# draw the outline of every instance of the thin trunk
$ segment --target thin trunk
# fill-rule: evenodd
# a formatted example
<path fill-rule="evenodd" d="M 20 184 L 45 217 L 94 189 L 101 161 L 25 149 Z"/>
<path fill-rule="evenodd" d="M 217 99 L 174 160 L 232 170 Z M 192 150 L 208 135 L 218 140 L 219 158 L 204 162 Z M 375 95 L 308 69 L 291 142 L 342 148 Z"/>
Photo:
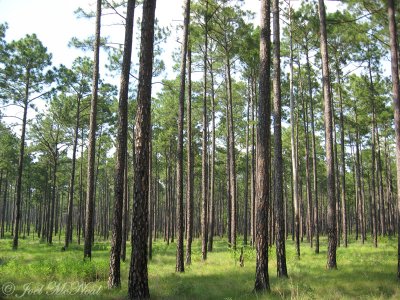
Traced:
<path fill-rule="evenodd" d="M 347 219 L 346 196 L 346 171 L 345 150 L 344 127 L 343 103 L 342 94 L 341 84 L 340 69 L 338 63 L 336 66 L 336 74 L 338 82 L 339 96 L 339 110 L 340 108 L 339 115 L 340 128 L 341 158 L 341 198 L 342 220 L 342 233 L 344 246 L 347 247 L 348 242 L 347 225 Z"/>
<path fill-rule="evenodd" d="M 72 154 L 72 163 L 70 183 L 69 190 L 69 195 L 68 212 L 66 229 L 65 238 L 65 248 L 67 248 L 72 240 L 72 231 L 73 227 L 72 223 L 73 211 L 73 201 L 74 197 L 75 179 L 76 158 L 76 154 L 79 134 L 80 118 L 80 112 L 81 96 L 79 93 L 77 97 L 77 102 L 76 121 L 74 133 L 74 138 Z"/>
<path fill-rule="evenodd" d="M 208 38 L 208 1 L 206 1 L 206 5 L 204 19 L 205 28 L 204 33 L 205 40 L 204 45 L 204 49 L 203 66 L 204 70 L 203 83 L 203 113 L 202 120 L 203 124 L 202 135 L 202 178 L 201 182 L 202 198 L 201 224 L 202 244 L 202 259 L 205 260 L 207 259 L 207 238 L 208 216 L 207 212 L 208 208 L 207 189 L 207 144 L 208 146 L 207 137 L 207 130 L 208 126 L 207 115 L 207 72 Z"/>
<path fill-rule="evenodd" d="M 294 77 L 293 58 L 293 48 L 291 22 L 291 7 L 289 1 L 289 13 L 290 35 L 290 112 L 291 134 L 291 150 L 292 166 L 293 188 L 293 196 L 294 218 L 294 230 L 295 242 L 296 254 L 299 259 L 300 257 L 300 226 L 299 205 L 298 170 L 297 149 L 297 145 L 295 141 L 295 120 L 294 111 L 295 107 L 294 98 L 293 75 Z"/>
<path fill-rule="evenodd" d="M 250 109 L 251 101 L 250 88 L 250 84 L 248 81 L 248 94 L 249 92 L 248 99 L 246 117 L 246 160 L 245 167 L 244 198 L 244 218 L 243 239 L 243 244 L 247 246 L 248 228 L 248 191 L 249 181 L 248 177 L 249 173 L 249 141 L 250 121 Z"/>
<path fill-rule="evenodd" d="M 176 197 L 177 205 L 177 240 L 176 263 L 176 272 L 184 272 L 184 225 L 183 202 L 183 139 L 184 117 L 184 108 L 186 76 L 186 65 L 188 42 L 188 36 L 190 16 L 190 0 L 185 0 L 184 15 L 183 40 L 181 52 L 180 75 L 180 89 L 179 98 L 178 121 L 178 132 L 177 155 L 177 164 L 176 187 L 177 193 Z"/>
<path fill-rule="evenodd" d="M 112 232 L 110 256 L 110 271 L 108 281 L 108 288 L 117 288 L 121 286 L 120 262 L 121 256 L 122 234 L 123 234 L 122 223 L 125 189 L 126 182 L 125 177 L 127 174 L 127 151 L 128 129 L 128 102 L 129 84 L 131 60 L 132 49 L 133 29 L 135 4 L 136 0 L 129 0 L 127 8 L 124 47 L 120 84 L 118 115 L 117 147 L 116 151 L 117 155 L 116 162 L 114 184 L 114 213 L 112 225 Z"/>
<path fill-rule="evenodd" d="M 94 62 L 92 86 L 92 97 L 91 101 L 89 133 L 88 159 L 87 180 L 87 191 L 86 206 L 85 227 L 84 250 L 84 258 L 88 258 L 91 259 L 91 253 L 92 247 L 93 233 L 95 190 L 95 147 L 96 139 L 97 117 L 98 86 L 99 80 L 99 61 L 100 39 L 102 0 L 97 0 L 96 13 L 96 17 L 94 49 Z"/>
<path fill-rule="evenodd" d="M 212 135 L 211 140 L 212 144 L 211 148 L 210 177 L 210 186 L 209 217 L 209 221 L 208 244 L 208 250 L 210 253 L 213 249 L 214 224 L 215 212 L 215 102 L 214 79 L 213 68 L 213 64 L 211 61 L 210 66 L 211 88 L 211 104 L 212 126 Z"/>
<path fill-rule="evenodd" d="M 186 215 L 187 221 L 186 220 L 187 226 L 186 231 L 187 235 L 186 252 L 186 264 L 189 265 L 191 264 L 191 248 L 193 232 L 193 172 L 194 166 L 193 161 L 192 138 L 192 126 L 191 95 L 191 50 L 188 46 L 187 60 L 188 68 L 188 84 L 187 107 L 187 183 L 186 206 L 187 211 Z"/>
<path fill-rule="evenodd" d="M 13 244 L 12 248 L 16 251 L 18 247 L 19 227 L 21 215 L 21 207 L 22 185 L 22 180 L 24 164 L 25 143 L 25 139 L 27 120 L 27 112 L 29 103 L 28 102 L 30 86 L 30 71 L 28 68 L 26 71 L 26 80 L 25 91 L 24 106 L 22 122 L 21 138 L 20 143 L 19 151 L 18 170 L 16 188 L 16 192 L 15 211 L 13 223 Z"/>
<path fill-rule="evenodd" d="M 277 271 L 278 277 L 288 277 L 286 262 L 285 239 L 284 199 L 283 196 L 283 167 L 282 144 L 281 113 L 282 108 L 281 99 L 281 84 L 280 80 L 281 76 L 280 63 L 280 55 L 279 12 L 279 0 L 273 0 L 273 15 L 274 57 L 273 61 L 274 77 L 273 83 L 274 95 L 274 160 L 275 178 L 274 182 L 275 192 L 275 204 L 276 238 Z"/>

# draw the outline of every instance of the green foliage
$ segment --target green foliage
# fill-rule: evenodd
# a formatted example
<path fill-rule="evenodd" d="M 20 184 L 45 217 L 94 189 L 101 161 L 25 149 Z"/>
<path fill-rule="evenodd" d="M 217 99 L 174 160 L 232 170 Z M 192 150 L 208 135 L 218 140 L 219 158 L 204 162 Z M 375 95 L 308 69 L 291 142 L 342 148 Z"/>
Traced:
<path fill-rule="evenodd" d="M 51 64 L 51 54 L 47 53 L 47 49 L 40 41 L 35 34 L 31 35 L 27 35 L 23 38 L 17 41 L 13 41 L 6 46 L 6 50 L 8 54 L 4 62 L 4 69 L 0 78 L 0 97 L 5 102 L 20 105 L 27 105 L 30 99 L 30 92 L 41 93 L 45 85 L 51 83 L 53 79 L 53 73 L 48 68 Z"/>

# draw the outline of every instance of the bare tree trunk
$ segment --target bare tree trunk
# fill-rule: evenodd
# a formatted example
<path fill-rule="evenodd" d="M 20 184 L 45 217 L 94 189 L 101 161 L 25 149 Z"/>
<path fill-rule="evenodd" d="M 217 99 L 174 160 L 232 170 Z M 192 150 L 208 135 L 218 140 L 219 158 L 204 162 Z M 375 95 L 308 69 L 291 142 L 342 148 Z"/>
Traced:
<path fill-rule="evenodd" d="M 194 164 L 193 160 L 192 139 L 192 130 L 191 107 L 191 56 L 191 50 L 188 46 L 187 60 L 188 68 L 188 84 L 187 107 L 187 184 L 186 207 L 187 212 L 186 215 L 187 220 L 186 223 L 187 224 L 186 231 L 187 235 L 186 252 L 186 264 L 189 265 L 191 264 L 191 248 L 193 232 L 193 172 Z"/>
<path fill-rule="evenodd" d="M 395 129 L 396 147 L 396 156 L 397 186 L 400 187 L 400 109 L 399 88 L 399 71 L 398 60 L 399 62 L 398 51 L 399 51 L 398 46 L 396 29 L 395 12 L 395 5 L 394 0 L 388 0 L 388 11 L 389 27 L 390 39 L 391 61 L 391 67 L 393 90 L 394 116 Z M 397 200 L 397 222 L 398 244 L 398 263 L 397 278 L 400 279 L 400 214 L 399 210 L 400 206 L 400 194 L 398 191 Z"/>
<path fill-rule="evenodd" d="M 230 56 L 229 51 L 226 55 L 226 77 L 227 81 L 228 103 L 228 129 L 229 141 L 228 145 L 229 149 L 229 157 L 230 187 L 231 209 L 230 213 L 231 217 L 231 245 L 234 251 L 236 248 L 237 222 L 237 208 L 236 185 L 236 170 L 235 147 L 234 122 L 233 119 L 233 107 L 232 84 L 231 75 Z"/>
<path fill-rule="evenodd" d="M 13 249 L 17 251 L 18 247 L 19 227 L 21 215 L 21 207 L 22 185 L 22 180 L 24 164 L 25 143 L 25 139 L 27 119 L 28 102 L 30 86 L 30 71 L 29 68 L 26 72 L 26 76 L 25 95 L 23 111 L 21 137 L 19 151 L 18 170 L 16 187 L 16 191 L 15 212 L 13 223 L 14 230 L 13 231 Z"/>
<path fill-rule="evenodd" d="M 277 266 L 277 271 L 278 277 L 288 277 L 286 264 L 285 237 L 284 199 L 283 196 L 283 168 L 282 145 L 281 113 L 281 80 L 280 57 L 279 6 L 279 0 L 273 0 L 273 15 L 274 57 L 273 61 L 274 77 L 273 85 L 274 93 L 274 160 L 275 178 L 274 182 L 275 192 L 276 244 Z"/>
<path fill-rule="evenodd" d="M 201 223 L 202 245 L 202 259 L 205 260 L 207 259 L 207 241 L 208 217 L 207 210 L 208 212 L 207 185 L 207 150 L 208 146 L 207 137 L 207 130 L 208 126 L 207 115 L 207 71 L 208 29 L 208 1 L 206 1 L 206 5 L 204 19 L 205 28 L 204 33 L 205 41 L 204 48 L 203 69 L 204 67 L 203 98 L 203 111 L 202 148 L 202 182 L 201 186 L 202 192 L 202 200 Z"/>
<path fill-rule="evenodd" d="M 330 91 L 330 79 L 329 70 L 326 25 L 326 14 L 323 0 L 319 0 L 320 36 L 320 44 L 322 60 L 323 85 L 324 99 L 324 117 L 325 121 L 326 151 L 327 183 L 328 207 L 327 226 L 328 224 L 328 248 L 327 269 L 337 269 L 336 258 L 337 237 L 336 218 L 336 212 L 335 181 L 335 176 L 333 152 L 333 139 L 332 135 L 333 131 L 332 122 L 332 111 L 331 113 L 332 101 Z"/>
<path fill-rule="evenodd" d="M 176 264 L 176 272 L 184 272 L 184 226 L 183 203 L 183 138 L 184 116 L 184 107 L 186 71 L 186 63 L 188 43 L 188 36 L 190 16 L 190 0 L 185 0 L 184 15 L 183 40 L 181 52 L 180 75 L 180 89 L 179 98 L 178 121 L 178 133 L 177 156 L 177 207 L 177 241 Z"/>
<path fill-rule="evenodd" d="M 125 179 L 125 175 L 127 175 L 127 163 L 126 165 L 127 155 L 128 125 L 128 103 L 129 83 L 132 48 L 133 31 L 135 0 L 128 0 L 126 21 L 124 47 L 120 85 L 118 116 L 117 147 L 116 151 L 117 155 L 114 184 L 114 213 L 112 227 L 112 234 L 110 256 L 110 271 L 108 281 L 108 288 L 116 288 L 121 286 L 120 264 L 122 240 L 123 231 L 122 228 L 122 223 L 125 189 L 124 184 L 126 184 Z"/>
<path fill-rule="evenodd" d="M 99 61 L 100 39 L 102 0 L 97 0 L 96 13 L 96 26 L 94 46 L 94 62 L 92 88 L 92 96 L 90 114 L 90 129 L 89 133 L 88 160 L 87 183 L 86 215 L 85 218 L 85 231 L 84 254 L 84 258 L 88 257 L 91 260 L 91 255 L 93 235 L 94 203 L 95 199 L 95 152 L 97 117 L 98 84 L 99 82 Z"/>
<path fill-rule="evenodd" d="M 81 156 L 80 169 L 79 188 L 79 214 L 78 221 L 77 240 L 79 246 L 80 244 L 81 234 L 81 230 L 83 222 L 83 218 L 82 214 L 83 210 L 82 206 L 83 202 L 83 194 L 84 196 L 83 187 L 83 159 L 84 151 L 83 153 L 84 139 L 83 128 L 82 126 L 81 133 Z"/>
<path fill-rule="evenodd" d="M 243 239 L 243 244 L 247 246 L 248 232 L 248 195 L 249 177 L 248 179 L 249 171 L 249 148 L 248 150 L 249 144 L 250 118 L 251 93 L 250 88 L 250 82 L 248 82 L 248 101 L 247 105 L 246 122 L 246 159 L 245 168 L 244 199 L 244 218 Z"/>
<path fill-rule="evenodd" d="M 210 184 L 209 219 L 208 245 L 208 251 L 212 253 L 213 247 L 214 226 L 215 210 L 215 102 L 214 79 L 213 68 L 213 64 L 211 61 L 210 66 L 211 88 L 211 103 L 212 125 L 212 135 L 211 140 L 212 144 L 211 148 L 210 177 Z"/>
<path fill-rule="evenodd" d="M 144 0 L 143 5 L 143 15 L 141 30 L 141 43 L 138 92 L 137 107 L 135 130 L 135 161 L 134 184 L 134 199 L 132 219 L 132 247 L 130 267 L 128 283 L 128 299 L 145 299 L 150 298 L 148 283 L 147 254 L 148 222 L 149 154 L 149 144 L 151 124 L 151 88 L 153 64 L 154 31 L 156 0 Z"/>
<path fill-rule="evenodd" d="M 72 240 L 72 231 L 73 227 L 72 223 L 73 211 L 73 200 L 74 196 L 75 178 L 76 159 L 76 155 L 78 140 L 80 121 L 80 113 L 81 95 L 77 95 L 77 109 L 75 118 L 76 123 L 74 133 L 74 138 L 72 154 L 72 161 L 71 176 L 69 190 L 69 195 L 68 212 L 66 229 L 65 238 L 65 248 L 67 248 Z"/>
<path fill-rule="evenodd" d="M 300 220 L 299 211 L 298 172 L 297 147 L 295 140 L 295 124 L 294 109 L 295 109 L 293 89 L 293 55 L 292 34 L 292 30 L 290 27 L 290 112 L 291 134 L 291 144 L 292 166 L 293 188 L 293 196 L 294 218 L 294 230 L 295 240 L 296 254 L 299 259 L 300 256 Z M 289 22 L 291 27 L 291 7 L 289 1 Z"/>
<path fill-rule="evenodd" d="M 345 176 L 346 172 L 345 151 L 344 127 L 343 103 L 342 95 L 341 82 L 340 71 L 338 63 L 336 66 L 336 74 L 338 82 L 339 96 L 339 109 L 340 107 L 339 116 L 340 127 L 341 159 L 341 198 L 342 220 L 342 233 L 344 246 L 347 247 L 348 242 L 347 225 L 347 218 L 346 195 L 346 183 Z"/>
<path fill-rule="evenodd" d="M 129 157 L 128 152 L 128 145 L 126 148 L 126 154 L 124 174 L 124 194 L 123 198 L 122 219 L 122 226 L 121 233 L 122 231 L 121 244 L 121 260 L 124 261 L 126 260 L 126 244 L 128 233 L 128 226 L 129 204 L 129 188 L 128 181 L 129 165 L 128 161 Z M 107 203 L 105 213 L 108 211 L 110 204 L 107 196 Z M 104 222 L 104 225 L 107 227 L 108 221 L 107 217 L 107 222 Z M 105 232 L 108 233 L 108 227 L 107 229 L 106 227 Z"/>
<path fill-rule="evenodd" d="M 256 291 L 270 291 L 268 268 L 268 219 L 270 179 L 268 166 L 270 147 L 270 49 L 271 45 L 270 38 L 270 0 L 261 0 L 261 6 L 260 55 L 259 92 L 257 135 L 257 156 L 256 211 L 256 275 L 254 289 Z"/>
<path fill-rule="evenodd" d="M 149 171 L 148 169 L 149 175 L 149 188 L 148 209 L 149 213 L 148 218 L 149 218 L 148 239 L 148 259 L 151 260 L 152 258 L 153 251 L 152 246 L 152 237 L 153 215 L 153 210 L 154 194 L 153 173 L 153 150 L 152 133 L 152 129 L 150 129 L 149 150 Z"/>
<path fill-rule="evenodd" d="M 306 59 L 308 78 L 308 84 L 310 103 L 311 124 L 312 138 L 312 153 L 313 175 L 313 191 L 315 199 L 314 200 L 314 208 L 313 217 L 314 215 L 313 223 L 313 227 L 315 238 L 315 253 L 319 254 L 319 222 L 318 199 L 318 190 L 317 175 L 316 148 L 315 133 L 314 110 L 314 101 L 312 93 L 311 70 L 309 58 L 308 44 L 306 47 Z"/>

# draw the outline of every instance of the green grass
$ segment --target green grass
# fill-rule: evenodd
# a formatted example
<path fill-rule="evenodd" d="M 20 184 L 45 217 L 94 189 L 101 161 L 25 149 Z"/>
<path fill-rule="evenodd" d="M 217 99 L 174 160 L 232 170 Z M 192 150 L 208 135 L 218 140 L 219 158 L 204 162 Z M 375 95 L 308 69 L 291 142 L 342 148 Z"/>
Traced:
<path fill-rule="evenodd" d="M 160 240 L 154 243 L 153 259 L 149 264 L 149 282 L 152 299 L 309 299 L 400 299 L 400 287 L 396 278 L 397 264 L 397 239 L 380 238 L 378 248 L 374 248 L 369 241 L 364 245 L 354 240 L 350 241 L 348 248 L 340 247 L 337 252 L 338 270 L 326 270 L 326 239 L 321 238 L 321 253 L 316 255 L 307 243 L 301 243 L 301 260 L 295 258 L 294 245 L 291 240 L 287 240 L 287 258 L 289 279 L 280 279 L 276 278 L 276 263 L 274 246 L 269 251 L 269 270 L 271 294 L 252 294 L 255 272 L 255 250 L 249 247 L 244 248 L 245 266 L 241 268 L 238 261 L 239 254 L 229 249 L 226 240 L 216 239 L 214 250 L 205 262 L 201 261 L 200 241 L 196 240 L 193 245 L 192 266 L 185 266 L 185 273 L 179 274 L 175 272 L 175 244 L 167 245 Z M 11 250 L 11 239 L 0 240 L 0 288 L 11 282 L 16 287 L 11 296 L 6 296 L 0 289 L 0 299 L 126 299 L 129 261 L 121 262 L 122 276 L 122 286 L 120 290 L 107 290 L 107 283 L 109 263 L 109 242 L 96 242 L 93 248 L 92 261 L 83 261 L 83 246 L 74 244 L 65 252 L 61 252 L 62 243 L 56 242 L 51 246 L 32 239 L 21 240 L 18 251 Z M 65 292 L 53 288 L 56 283 L 66 285 Z M 86 284 L 86 294 L 77 288 L 78 282 L 82 287 Z M 25 291 L 29 290 L 31 294 L 20 297 Z M 76 291 L 75 295 L 68 295 L 72 291 Z M 127 251 L 129 257 L 130 247 Z"/>

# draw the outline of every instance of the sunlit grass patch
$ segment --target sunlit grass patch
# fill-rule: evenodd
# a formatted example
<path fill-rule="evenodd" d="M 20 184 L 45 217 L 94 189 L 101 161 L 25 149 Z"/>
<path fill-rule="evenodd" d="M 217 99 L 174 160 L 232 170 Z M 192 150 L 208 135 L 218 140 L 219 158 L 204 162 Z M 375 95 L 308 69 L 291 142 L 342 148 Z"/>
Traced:
<path fill-rule="evenodd" d="M 347 248 L 339 247 L 337 251 L 338 270 L 326 270 L 327 238 L 321 238 L 320 253 L 316 253 L 305 240 L 301 245 L 301 258 L 296 258 L 293 240 L 287 240 L 287 259 L 289 278 L 283 279 L 276 278 L 276 259 L 274 246 L 269 249 L 269 271 L 271 291 L 269 294 L 253 294 L 256 255 L 254 248 L 238 243 L 236 252 L 232 250 L 225 239 L 215 238 L 214 251 L 208 254 L 206 262 L 202 260 L 200 239 L 193 241 L 192 262 L 190 266 L 185 265 L 185 273 L 175 273 L 175 259 L 176 243 L 167 244 L 160 239 L 154 243 L 153 258 L 148 264 L 150 293 L 153 299 L 368 299 L 400 299 L 400 289 L 396 278 L 397 258 L 397 239 L 385 237 L 378 240 L 378 248 L 374 248 L 369 238 L 364 245 L 352 238 Z M 23 293 L 25 284 L 29 282 L 48 284 L 55 281 L 63 283 L 80 282 L 94 284 L 101 288 L 100 295 L 75 295 L 74 299 L 122 299 L 126 298 L 131 247 L 127 247 L 127 260 L 121 263 L 122 289 L 108 290 L 107 283 L 109 268 L 109 242 L 98 241 L 93 245 L 92 260 L 83 260 L 83 245 L 72 244 L 66 251 L 60 251 L 63 243 L 57 241 L 51 246 L 36 239 L 22 239 L 18 251 L 12 251 L 10 239 L 0 240 L 0 285 L 10 282 L 14 283 L 16 288 L 14 295 Z M 54 299 L 42 294 L 32 296 L 28 299 Z M 239 260 L 240 250 L 243 246 L 244 266 L 240 267 Z M 61 295 L 55 299 L 72 299 Z"/>

